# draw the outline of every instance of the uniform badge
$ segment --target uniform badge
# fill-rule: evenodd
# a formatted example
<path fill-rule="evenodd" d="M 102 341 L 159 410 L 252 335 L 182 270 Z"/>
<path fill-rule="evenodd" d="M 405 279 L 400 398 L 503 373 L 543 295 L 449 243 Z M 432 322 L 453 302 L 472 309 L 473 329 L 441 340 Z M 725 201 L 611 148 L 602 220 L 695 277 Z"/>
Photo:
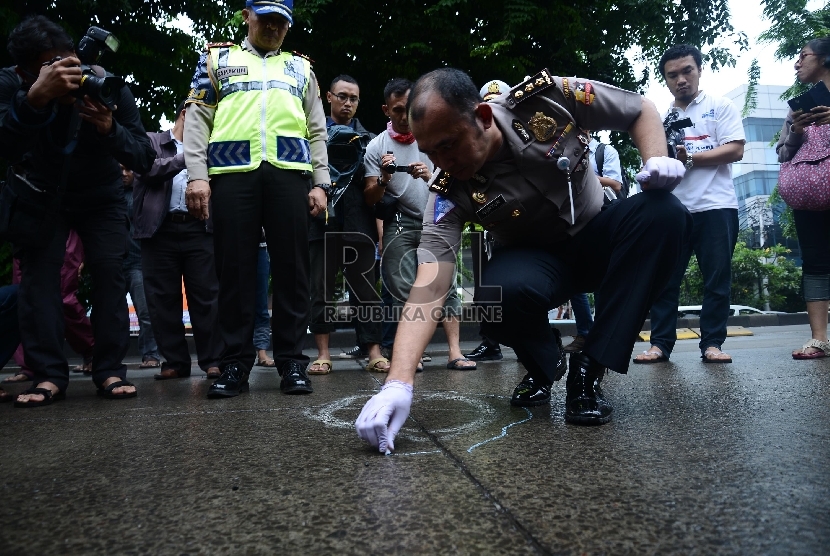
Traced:
<path fill-rule="evenodd" d="M 522 122 L 515 118 L 512 123 L 512 127 L 521 140 L 525 143 L 529 143 L 533 140 Z"/>
<path fill-rule="evenodd" d="M 233 76 L 237 76 L 248 75 L 248 66 L 229 66 L 227 67 L 222 67 L 217 69 L 214 73 L 217 80 L 221 80 L 226 79 Z"/>
<path fill-rule="evenodd" d="M 577 101 L 582 103 L 588 106 L 594 101 L 595 95 L 593 92 L 593 86 L 589 81 L 584 83 L 577 83 L 575 90 L 574 95 Z"/>
<path fill-rule="evenodd" d="M 481 221 L 488 216 L 494 211 L 506 203 L 506 201 L 502 194 L 497 196 L 497 197 L 475 212 L 477 216 Z"/>
<path fill-rule="evenodd" d="M 541 142 L 545 142 L 551 139 L 555 133 L 557 124 L 554 119 L 540 112 L 536 112 L 534 116 L 528 121 L 528 126 L 533 133 L 537 141 Z"/>
<path fill-rule="evenodd" d="M 438 176 L 433 178 L 432 182 L 429 184 L 428 189 L 433 192 L 440 194 L 448 194 L 452 180 L 449 174 L 443 171 L 442 171 Z"/>
<path fill-rule="evenodd" d="M 546 157 L 550 158 L 554 156 L 555 152 L 566 136 L 571 132 L 574 127 L 573 123 L 569 122 L 568 124 L 547 153 Z"/>
<path fill-rule="evenodd" d="M 479 191 L 474 191 L 472 194 L 472 198 L 476 203 L 481 204 L 485 203 L 486 202 L 486 198 L 485 194 Z"/>
<path fill-rule="evenodd" d="M 457 206 L 452 201 L 440 195 L 436 195 L 434 207 L 434 219 L 433 223 L 437 224 L 451 212 Z"/>
<path fill-rule="evenodd" d="M 513 88 L 506 98 L 507 105 L 512 107 L 521 102 L 554 84 L 553 77 L 546 68 L 539 73 Z"/>
<path fill-rule="evenodd" d="M 562 85 L 563 93 L 566 99 L 570 98 L 571 94 L 571 92 L 569 86 L 569 82 L 567 78 L 562 78 Z"/>

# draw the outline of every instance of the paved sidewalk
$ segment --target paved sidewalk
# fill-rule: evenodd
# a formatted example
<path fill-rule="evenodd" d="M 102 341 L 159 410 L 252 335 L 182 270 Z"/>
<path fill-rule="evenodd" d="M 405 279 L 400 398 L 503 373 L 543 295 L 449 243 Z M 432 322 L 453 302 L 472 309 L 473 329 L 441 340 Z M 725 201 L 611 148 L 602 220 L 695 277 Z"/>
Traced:
<path fill-rule="evenodd" d="M 377 454 L 357 440 L 352 424 L 364 402 L 378 389 L 384 376 L 367 373 L 357 362 L 335 360 L 333 374 L 312 378 L 315 393 L 304 397 L 281 396 L 274 370 L 257 368 L 251 376 L 251 392 L 230 400 L 206 400 L 207 380 L 196 369 L 190 379 L 156 382 L 152 370 L 129 372 L 140 392 L 137 399 L 115 402 L 97 398 L 89 378 L 73 375 L 66 400 L 44 408 L 23 410 L 0 404 L 0 496 L 0 554 L 26 555 L 69 554 L 612 554 L 826 554 L 830 545 L 830 424 L 830 360 L 793 361 L 789 354 L 809 337 L 807 325 L 754 328 L 755 336 L 728 339 L 724 347 L 736 363 L 722 366 L 701 364 L 696 341 L 679 342 L 670 362 L 647 366 L 632 365 L 627 376 L 609 374 L 603 385 L 616 410 L 611 424 L 591 429 L 563 423 L 564 381 L 555 384 L 552 405 L 527 410 L 508 406 L 509 394 L 525 372 L 508 349 L 502 362 L 483 363 L 473 372 L 447 371 L 445 345 L 430 346 L 433 360 L 417 378 L 413 410 L 391 457 Z M 640 341 L 636 353 L 649 347 Z"/>

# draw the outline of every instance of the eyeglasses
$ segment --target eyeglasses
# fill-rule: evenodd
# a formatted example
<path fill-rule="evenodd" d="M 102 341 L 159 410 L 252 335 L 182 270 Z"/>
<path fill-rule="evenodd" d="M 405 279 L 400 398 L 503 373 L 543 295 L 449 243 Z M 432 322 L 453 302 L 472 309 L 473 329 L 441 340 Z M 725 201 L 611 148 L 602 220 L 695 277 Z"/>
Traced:
<path fill-rule="evenodd" d="M 353 96 L 355 95 L 350 96 L 344 93 L 334 94 L 332 93 L 333 96 L 337 98 L 340 102 L 344 103 L 349 101 L 353 104 L 358 104 L 361 99 L 357 96 Z"/>
<path fill-rule="evenodd" d="M 817 56 L 817 54 L 815 53 L 807 53 L 803 52 L 799 54 L 798 61 L 799 63 L 803 62 L 806 57 L 809 56 Z"/>

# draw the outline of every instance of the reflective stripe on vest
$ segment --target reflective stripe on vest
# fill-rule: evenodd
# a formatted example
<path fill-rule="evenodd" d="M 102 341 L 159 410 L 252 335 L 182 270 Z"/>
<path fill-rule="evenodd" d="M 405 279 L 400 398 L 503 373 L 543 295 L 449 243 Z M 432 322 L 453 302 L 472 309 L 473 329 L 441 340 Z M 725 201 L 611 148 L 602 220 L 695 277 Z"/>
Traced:
<path fill-rule="evenodd" d="M 265 160 L 277 168 L 312 171 L 311 156 L 303 100 L 310 77 L 310 67 L 305 59 L 285 53 L 263 59 L 237 46 L 210 49 L 213 74 L 218 81 L 219 101 L 216 110 L 208 151 L 209 174 L 253 171 Z"/>

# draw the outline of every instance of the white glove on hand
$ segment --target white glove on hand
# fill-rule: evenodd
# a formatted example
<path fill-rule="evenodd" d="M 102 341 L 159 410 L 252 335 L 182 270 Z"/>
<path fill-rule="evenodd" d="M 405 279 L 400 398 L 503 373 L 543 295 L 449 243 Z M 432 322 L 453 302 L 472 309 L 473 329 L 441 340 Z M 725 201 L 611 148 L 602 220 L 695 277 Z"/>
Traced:
<path fill-rule="evenodd" d="M 381 454 L 394 450 L 394 438 L 398 433 L 409 415 L 413 394 L 413 389 L 412 385 L 396 380 L 389 380 L 383 386 L 380 392 L 371 398 L 365 405 L 355 423 L 356 430 L 359 437 L 374 447 L 378 447 Z"/>
<path fill-rule="evenodd" d="M 685 174 L 685 166 L 679 161 L 670 157 L 653 157 L 647 160 L 642 170 L 636 175 L 636 179 L 642 186 L 643 190 L 654 189 L 663 189 L 671 191 L 679 184 Z"/>

